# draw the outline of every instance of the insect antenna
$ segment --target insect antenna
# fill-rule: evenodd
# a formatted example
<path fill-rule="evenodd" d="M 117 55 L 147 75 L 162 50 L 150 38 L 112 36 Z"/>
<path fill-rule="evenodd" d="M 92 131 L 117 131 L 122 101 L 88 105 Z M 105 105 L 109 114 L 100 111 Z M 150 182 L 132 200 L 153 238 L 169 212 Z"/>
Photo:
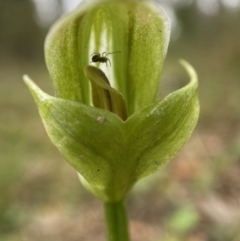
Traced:
<path fill-rule="evenodd" d="M 116 52 L 111 52 L 106 54 L 105 56 L 109 55 L 110 54 L 117 53 L 121 53 L 121 51 L 114 51 Z"/>

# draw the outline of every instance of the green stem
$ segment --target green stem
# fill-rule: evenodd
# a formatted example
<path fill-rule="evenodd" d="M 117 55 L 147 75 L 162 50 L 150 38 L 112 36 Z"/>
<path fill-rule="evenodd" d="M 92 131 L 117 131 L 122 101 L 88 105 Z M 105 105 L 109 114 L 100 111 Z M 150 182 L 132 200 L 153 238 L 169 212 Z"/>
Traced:
<path fill-rule="evenodd" d="M 128 220 L 126 211 L 123 200 L 119 202 L 109 203 L 105 203 L 104 205 L 105 211 L 105 215 L 107 227 L 107 231 L 108 241 L 130 241 L 128 230 Z"/>

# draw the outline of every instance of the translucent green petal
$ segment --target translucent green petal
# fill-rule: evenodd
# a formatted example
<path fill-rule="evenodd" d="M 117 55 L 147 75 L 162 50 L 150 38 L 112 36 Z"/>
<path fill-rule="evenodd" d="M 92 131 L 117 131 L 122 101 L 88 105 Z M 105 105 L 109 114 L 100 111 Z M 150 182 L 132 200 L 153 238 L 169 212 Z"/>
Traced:
<path fill-rule="evenodd" d="M 45 43 L 45 57 L 47 66 L 53 81 L 56 96 L 62 98 L 82 102 L 88 104 L 90 103 L 90 94 L 89 84 L 84 74 L 83 68 L 89 63 L 89 42 L 91 31 L 92 23 L 91 19 L 94 12 L 88 10 L 93 7 L 88 3 L 84 3 L 75 12 L 63 17 L 54 24 L 47 36 Z"/>
<path fill-rule="evenodd" d="M 91 5 L 86 3 L 81 4 L 77 10 L 59 20 L 52 28 L 48 35 L 45 45 L 45 53 L 47 66 L 53 80 L 57 97 L 81 102 L 87 104 L 91 104 L 90 97 L 90 86 L 84 75 L 84 67 L 92 61 L 90 55 L 96 52 L 111 52 L 120 51 L 120 53 L 106 56 L 112 62 L 112 66 L 107 68 L 103 60 L 95 63 L 104 70 L 111 80 L 111 85 L 123 94 L 127 104 L 128 113 L 130 115 L 155 101 L 158 93 L 161 71 L 168 45 L 170 30 L 170 24 L 168 19 L 163 11 L 157 4 L 149 1 L 117 1 L 103 1 L 95 2 Z"/>
<path fill-rule="evenodd" d="M 129 45 L 127 64 L 128 62 L 127 77 L 127 98 L 129 105 L 128 110 L 129 115 L 151 104 L 156 100 L 159 87 L 161 72 L 168 45 L 170 32 L 170 23 L 164 12 L 157 3 L 154 3 L 150 1 L 135 1 L 132 5 L 129 15 L 129 34 L 128 47 Z"/>
<path fill-rule="evenodd" d="M 152 103 L 156 100 L 160 82 L 160 76 L 168 45 L 170 32 L 170 22 L 164 12 L 159 5 L 150 1 L 110 1 L 98 5 L 95 9 L 95 16 L 92 18 L 94 27 L 93 29 L 95 40 L 93 50 L 100 53 L 107 52 L 121 51 L 121 53 L 106 56 L 112 61 L 112 67 L 106 68 L 104 63 L 98 65 L 108 75 L 112 85 L 122 93 L 127 104 L 127 108 L 130 115 L 139 110 Z"/>

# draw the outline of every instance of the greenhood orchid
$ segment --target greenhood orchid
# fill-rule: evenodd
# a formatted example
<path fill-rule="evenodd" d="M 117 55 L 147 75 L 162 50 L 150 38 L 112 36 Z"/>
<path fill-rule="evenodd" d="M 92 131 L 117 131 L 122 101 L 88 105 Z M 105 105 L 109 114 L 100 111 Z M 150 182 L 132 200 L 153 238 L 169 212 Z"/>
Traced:
<path fill-rule="evenodd" d="M 51 140 L 65 158 L 76 170 L 80 174 L 82 182 L 98 197 L 106 202 L 116 202 L 124 199 L 136 181 L 157 171 L 165 165 L 178 153 L 189 138 L 197 122 L 199 111 L 197 91 L 198 85 L 197 76 L 193 68 L 186 61 L 181 61 L 191 78 L 190 83 L 183 88 L 172 93 L 162 100 L 157 100 L 161 72 L 168 45 L 170 32 L 170 22 L 163 10 L 155 3 L 148 1 L 120 0 L 109 0 L 107 1 L 87 1 L 83 3 L 73 12 L 63 17 L 51 28 L 45 43 L 45 51 L 46 63 L 54 85 L 56 96 L 49 96 L 41 90 L 25 75 L 24 79 L 34 98 L 44 125 Z M 111 65 L 96 61 L 90 65 L 92 54 L 107 52 L 116 52 L 120 53 L 105 56 L 111 61 Z"/>

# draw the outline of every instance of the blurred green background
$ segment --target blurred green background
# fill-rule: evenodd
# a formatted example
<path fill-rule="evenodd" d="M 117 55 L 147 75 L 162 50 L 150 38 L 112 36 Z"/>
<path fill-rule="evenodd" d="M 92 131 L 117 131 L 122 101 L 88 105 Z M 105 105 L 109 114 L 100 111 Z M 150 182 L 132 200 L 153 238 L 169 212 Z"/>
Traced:
<path fill-rule="evenodd" d="M 173 21 L 173 32 L 168 54 L 163 71 L 160 95 L 162 97 L 186 84 L 188 79 L 187 75 L 178 63 L 179 57 L 188 60 L 198 72 L 200 84 L 199 94 L 201 106 L 201 113 L 198 125 L 191 139 L 178 156 L 162 171 L 140 182 L 135 188 L 127 200 L 127 204 L 131 221 L 131 230 L 133 241 L 240 241 L 240 94 L 240 0 L 222 0 L 180 1 L 161 0 Z M 22 75 L 28 73 L 48 94 L 53 94 L 50 78 L 45 66 L 43 52 L 44 39 L 50 24 L 65 11 L 69 11 L 79 1 L 47 0 L 0 0 L 0 241 L 55 241 L 105 240 L 102 204 L 82 187 L 74 170 L 64 160 L 49 140 L 41 122 L 34 102 L 22 80 Z"/>

